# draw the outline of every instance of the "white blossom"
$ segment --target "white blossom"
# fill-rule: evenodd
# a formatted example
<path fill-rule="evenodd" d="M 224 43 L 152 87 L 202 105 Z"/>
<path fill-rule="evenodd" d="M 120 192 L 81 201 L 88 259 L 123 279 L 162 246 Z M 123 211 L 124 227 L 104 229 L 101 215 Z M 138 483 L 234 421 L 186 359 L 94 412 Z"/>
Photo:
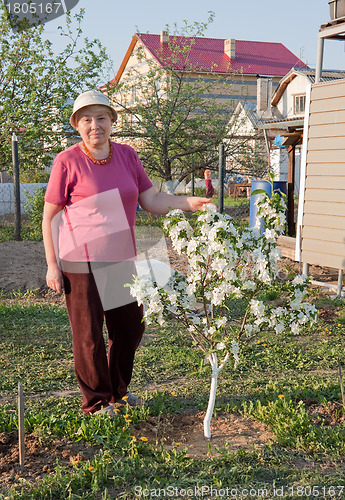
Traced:
<path fill-rule="evenodd" d="M 300 328 L 298 323 L 297 322 L 293 322 L 295 323 L 290 324 L 290 328 L 292 333 L 295 334 L 299 334 L 299 332 Z"/>
<path fill-rule="evenodd" d="M 218 350 L 223 350 L 227 347 L 226 346 L 224 342 L 219 342 L 221 343 L 217 343 L 216 348 Z"/>
<path fill-rule="evenodd" d="M 275 330 L 277 334 L 281 334 L 285 330 L 285 326 L 283 322 L 278 322 L 275 327 Z"/>
<path fill-rule="evenodd" d="M 194 227 L 188 221 L 181 210 L 174 210 L 167 215 L 164 226 L 171 239 L 173 247 L 179 254 L 185 254 L 188 259 L 188 271 L 186 276 L 177 273 L 172 276 L 166 286 L 160 289 L 151 280 L 151 276 L 136 277 L 130 287 L 130 291 L 140 304 L 144 304 L 146 321 L 156 320 L 162 326 L 172 313 L 178 318 L 182 316 L 187 323 L 186 330 L 194 335 L 196 340 L 201 332 L 208 341 L 210 350 L 209 359 L 216 355 L 215 350 L 226 351 L 224 360 L 232 353 L 236 367 L 239 361 L 240 342 L 232 340 L 230 349 L 228 345 L 228 337 L 233 328 L 232 322 L 223 312 L 217 313 L 217 307 L 226 305 L 233 297 L 245 298 L 249 311 L 243 331 L 249 336 L 255 334 L 268 327 L 280 335 L 288 328 L 297 335 L 303 326 L 316 321 L 317 313 L 315 306 L 305 301 L 307 285 L 306 276 L 296 276 L 291 283 L 293 292 L 285 298 L 288 306 L 272 307 L 271 303 L 260 300 L 257 291 L 263 286 L 270 285 L 278 273 L 278 263 L 281 253 L 276 246 L 276 240 L 284 227 L 286 220 L 284 209 L 278 208 L 277 197 L 273 204 L 268 196 L 258 202 L 258 224 L 256 228 L 237 229 L 229 216 L 218 213 L 213 205 L 207 205 L 198 216 Z M 205 300 L 209 305 L 201 318 L 196 312 L 196 303 Z M 215 317 L 209 313 L 211 308 L 215 313 Z"/>
<path fill-rule="evenodd" d="M 256 325 L 254 325 L 246 324 L 244 328 L 244 329 L 247 333 L 250 336 L 259 332 L 260 330 L 258 326 Z"/>
<path fill-rule="evenodd" d="M 263 302 L 261 301 L 255 300 L 251 300 L 250 303 L 251 308 L 251 312 L 256 316 L 260 317 L 264 315 L 265 311 L 265 306 Z"/>
<path fill-rule="evenodd" d="M 306 292 L 305 290 L 296 289 L 294 297 L 295 296 L 294 300 L 291 301 L 290 305 L 291 309 L 296 310 L 298 310 L 299 309 L 304 296 Z"/>
<path fill-rule="evenodd" d="M 167 218 L 166 222 L 169 222 L 170 224 L 169 218 L 172 218 L 176 216 L 183 216 L 184 214 L 184 212 L 180 209 L 173 209 L 167 214 Z"/>
<path fill-rule="evenodd" d="M 274 229 L 270 229 L 266 228 L 264 232 L 264 235 L 267 240 L 272 242 L 276 240 L 277 236 L 278 236 L 276 231 Z"/>
<path fill-rule="evenodd" d="M 243 282 L 243 289 L 248 290 L 255 290 L 256 286 L 255 282 L 250 280 L 247 280 Z"/>
<path fill-rule="evenodd" d="M 197 240 L 193 238 L 193 239 L 190 240 L 187 245 L 187 254 L 189 255 L 197 250 L 198 246 L 198 244 Z"/>
<path fill-rule="evenodd" d="M 306 276 L 304 275 L 298 275 L 293 279 L 292 284 L 295 285 L 300 285 L 304 284 L 306 280 Z"/>
<path fill-rule="evenodd" d="M 217 320 L 216 324 L 217 328 L 223 328 L 225 327 L 227 322 L 227 318 L 224 316 L 222 317 L 217 319 Z"/>

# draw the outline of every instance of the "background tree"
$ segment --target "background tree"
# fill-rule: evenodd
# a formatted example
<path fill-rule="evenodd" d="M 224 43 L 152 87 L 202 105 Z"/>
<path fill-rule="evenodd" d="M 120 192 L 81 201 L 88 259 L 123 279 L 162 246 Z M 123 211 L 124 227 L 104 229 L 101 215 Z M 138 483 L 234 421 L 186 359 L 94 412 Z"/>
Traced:
<path fill-rule="evenodd" d="M 84 14 L 83 9 L 72 18 L 68 12 L 65 27 L 59 30 L 66 41 L 65 48 L 59 53 L 54 53 L 50 40 L 44 40 L 44 25 L 19 30 L 15 32 L 11 29 L 4 7 L 2 5 L 0 19 L 0 170 L 7 170 L 11 173 L 11 136 L 13 131 L 18 135 L 22 178 L 37 180 L 44 167 L 49 166 L 54 155 L 66 146 L 65 139 L 71 131 L 69 120 L 72 100 L 83 90 L 98 87 L 107 77 L 102 69 L 109 58 L 98 40 L 81 39 L 82 33 L 81 26 Z"/>
<path fill-rule="evenodd" d="M 229 119 L 233 110 L 233 103 L 213 96 L 219 95 L 221 86 L 223 94 L 228 94 L 232 82 L 226 79 L 230 72 L 226 75 L 217 73 L 216 68 L 206 69 L 191 62 L 191 54 L 196 37 L 202 36 L 214 16 L 211 12 L 208 21 L 204 23 L 185 24 L 181 30 L 175 29 L 174 34 L 170 36 L 166 46 L 161 48 L 158 55 L 162 65 L 138 42 L 134 56 L 140 61 L 138 65 L 126 73 L 125 78 L 116 85 L 108 84 L 107 91 L 114 103 L 122 109 L 122 122 L 118 131 L 119 135 L 132 141 L 139 152 L 147 170 L 153 176 L 166 182 L 171 191 L 184 179 L 194 172 L 206 168 L 218 168 L 218 145 L 227 136 Z M 226 154 L 231 155 L 246 146 L 243 142 L 226 141 Z"/>
<path fill-rule="evenodd" d="M 265 178 L 270 170 L 267 151 L 264 141 L 259 132 L 251 138 L 232 138 L 232 154 L 227 163 L 226 169 L 228 174 L 231 176 L 247 177 L 256 179 Z"/>

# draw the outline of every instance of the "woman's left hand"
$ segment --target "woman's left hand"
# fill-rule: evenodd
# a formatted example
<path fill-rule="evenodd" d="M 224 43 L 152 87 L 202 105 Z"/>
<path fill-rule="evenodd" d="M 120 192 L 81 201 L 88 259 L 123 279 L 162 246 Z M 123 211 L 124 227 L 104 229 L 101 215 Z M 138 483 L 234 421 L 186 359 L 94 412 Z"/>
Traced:
<path fill-rule="evenodd" d="M 177 209 L 185 211 L 194 211 L 201 210 L 205 204 L 211 203 L 211 199 L 204 197 L 182 196 L 178 196 L 167 194 L 168 193 L 157 192 L 155 188 L 152 187 L 139 194 L 139 203 L 143 209 L 149 212 L 160 214 L 167 214 L 170 210 Z"/>
<path fill-rule="evenodd" d="M 187 202 L 189 206 L 189 210 L 193 211 L 201 210 L 205 204 L 213 203 L 212 202 L 210 198 L 202 197 L 187 197 Z"/>

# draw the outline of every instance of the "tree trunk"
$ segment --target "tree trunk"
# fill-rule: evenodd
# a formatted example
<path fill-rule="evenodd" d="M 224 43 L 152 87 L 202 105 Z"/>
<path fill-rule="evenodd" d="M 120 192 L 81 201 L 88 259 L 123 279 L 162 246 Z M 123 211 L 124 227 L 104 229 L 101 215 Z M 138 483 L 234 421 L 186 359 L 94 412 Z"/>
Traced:
<path fill-rule="evenodd" d="M 209 400 L 208 405 L 204 420 L 204 435 L 207 439 L 211 438 L 210 424 L 214 408 L 216 395 L 218 375 L 227 362 L 229 358 L 229 353 L 227 352 L 220 366 L 218 368 L 218 361 L 217 354 L 214 352 L 207 356 L 207 359 L 211 365 L 212 369 L 212 374 L 210 392 Z"/>
<path fill-rule="evenodd" d="M 217 386 L 218 373 L 217 366 L 217 359 L 215 355 L 210 355 L 208 358 L 212 368 L 212 374 L 210 392 L 209 400 L 207 409 L 206 414 L 204 420 L 204 435 L 207 439 L 211 438 L 210 424 L 214 408 Z M 215 357 L 215 361 L 214 358 Z"/>
<path fill-rule="evenodd" d="M 173 195 L 177 186 L 178 186 L 179 182 L 178 180 L 173 181 L 171 180 L 167 180 L 163 182 L 162 187 L 162 191 L 166 193 L 171 194 Z"/>

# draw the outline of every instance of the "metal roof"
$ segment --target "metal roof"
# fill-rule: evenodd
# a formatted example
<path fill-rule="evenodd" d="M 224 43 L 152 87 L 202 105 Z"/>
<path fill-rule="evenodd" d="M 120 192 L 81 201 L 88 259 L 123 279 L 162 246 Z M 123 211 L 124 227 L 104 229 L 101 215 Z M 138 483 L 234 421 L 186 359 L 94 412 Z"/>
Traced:
<path fill-rule="evenodd" d="M 252 102 L 241 102 L 241 103 L 246 114 L 248 118 L 251 122 L 254 127 L 254 128 L 258 128 L 258 126 L 261 121 L 261 120 L 256 110 L 256 103 Z"/>
<path fill-rule="evenodd" d="M 225 39 L 219 39 L 200 37 L 191 38 L 191 37 L 170 36 L 174 43 L 181 47 L 191 47 L 188 57 L 188 61 L 193 67 L 197 68 L 201 71 L 207 71 L 219 73 L 236 73 L 256 75 L 282 76 L 289 72 L 292 67 L 302 67 L 307 68 L 307 66 L 281 43 L 235 40 L 235 58 L 231 59 L 224 53 L 224 45 Z M 136 35 L 163 67 L 171 52 L 169 48 L 169 43 L 160 43 L 160 35 L 138 33 Z M 175 61 L 175 66 L 177 70 L 182 70 L 185 62 L 185 52 Z"/>
<path fill-rule="evenodd" d="M 345 78 L 345 71 L 333 70 L 323 70 L 322 72 L 320 81 L 325 82 L 332 81 L 336 79 L 340 79 Z M 315 69 L 305 68 L 294 68 L 290 71 L 297 74 L 301 74 L 302 76 L 306 76 L 310 83 L 315 83 L 315 74 L 316 70 Z"/>
<path fill-rule="evenodd" d="M 258 124 L 259 128 L 265 129 L 276 128 L 287 129 L 293 127 L 298 127 L 303 126 L 304 122 L 304 117 L 300 118 L 298 118 L 292 117 L 294 118 L 279 119 L 265 120 Z"/>
<path fill-rule="evenodd" d="M 276 106 L 284 92 L 286 88 L 291 81 L 298 76 L 302 76 L 312 84 L 316 83 L 315 82 L 315 69 L 307 68 L 299 68 L 293 67 L 280 81 L 278 86 L 274 94 L 271 102 L 273 106 Z M 322 72 L 320 80 L 322 82 L 327 82 L 339 79 L 345 78 L 345 71 L 333 70 L 326 70 Z"/>

